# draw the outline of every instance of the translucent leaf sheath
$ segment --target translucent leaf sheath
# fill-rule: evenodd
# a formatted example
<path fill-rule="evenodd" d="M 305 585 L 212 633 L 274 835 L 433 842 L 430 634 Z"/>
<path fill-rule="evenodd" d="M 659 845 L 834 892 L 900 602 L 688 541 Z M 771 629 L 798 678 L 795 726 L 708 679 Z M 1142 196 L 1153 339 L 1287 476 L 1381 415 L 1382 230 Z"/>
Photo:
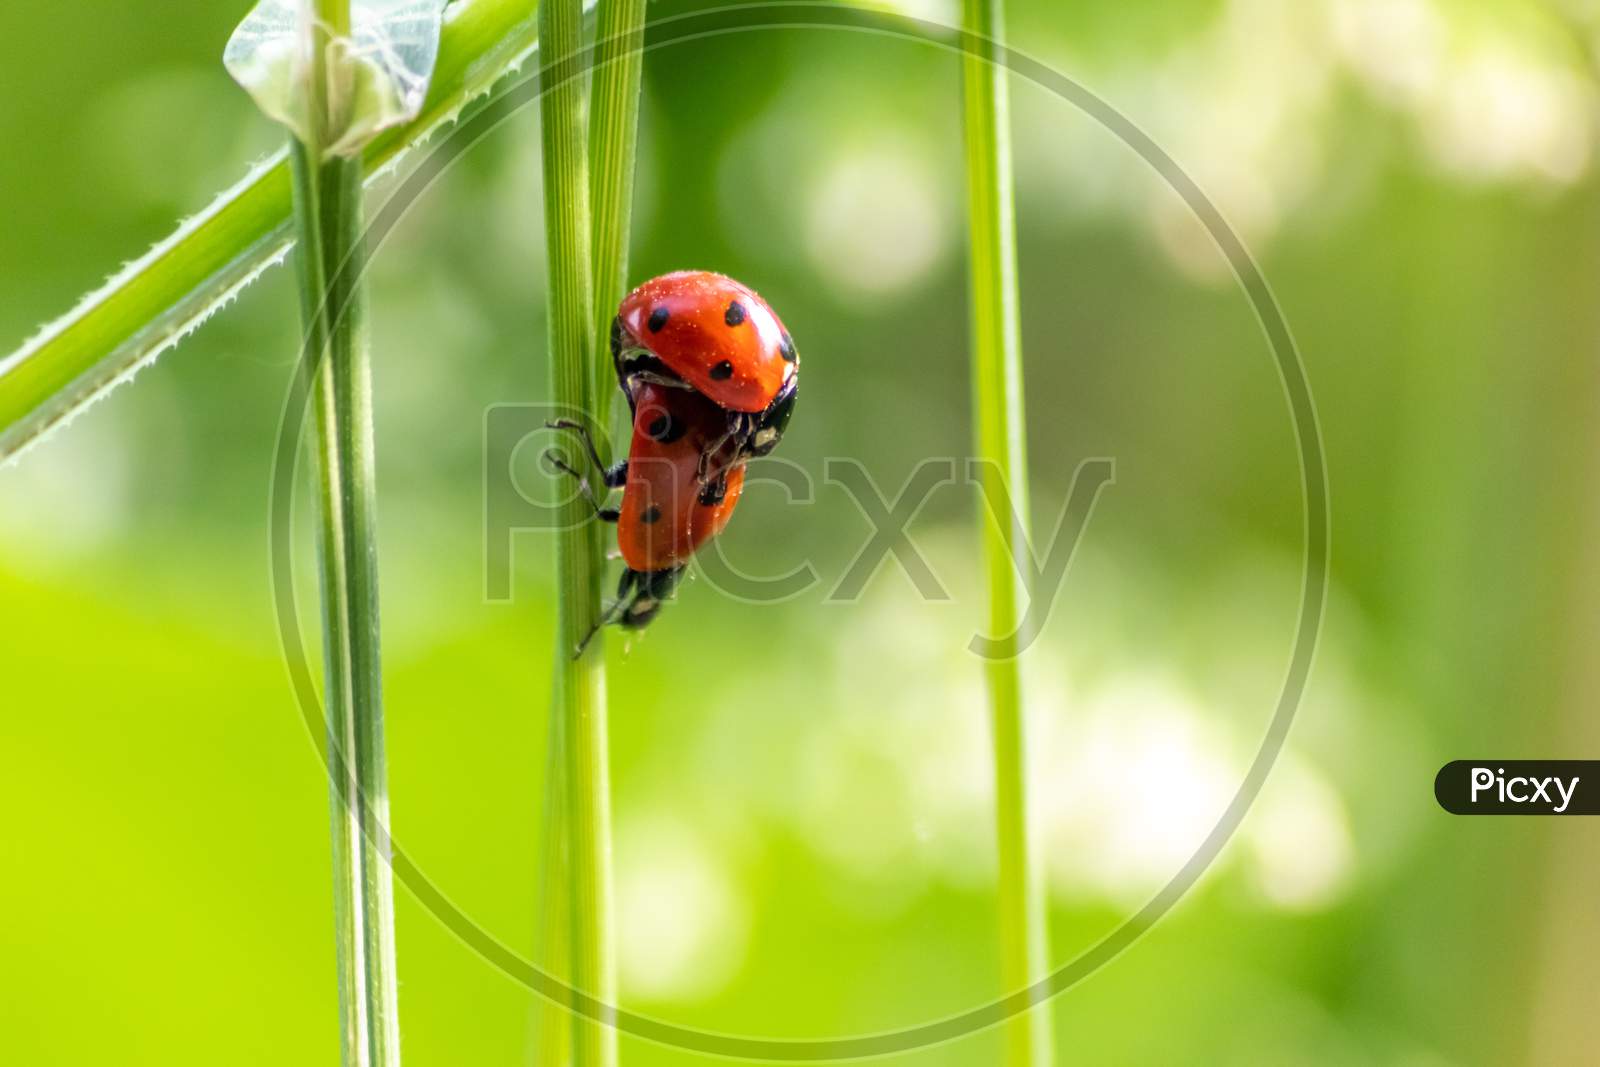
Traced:
<path fill-rule="evenodd" d="M 350 26 L 317 54 L 301 18 L 302 0 L 260 0 L 231 36 L 224 53 L 224 65 L 265 114 L 284 125 L 300 143 L 318 143 L 326 154 L 355 155 L 380 131 L 412 121 L 422 109 L 438 52 L 441 20 L 446 0 L 351 0 Z M 323 87 L 315 94 L 306 91 L 314 82 Z M 321 70 L 320 78 L 312 78 L 313 66 Z"/>

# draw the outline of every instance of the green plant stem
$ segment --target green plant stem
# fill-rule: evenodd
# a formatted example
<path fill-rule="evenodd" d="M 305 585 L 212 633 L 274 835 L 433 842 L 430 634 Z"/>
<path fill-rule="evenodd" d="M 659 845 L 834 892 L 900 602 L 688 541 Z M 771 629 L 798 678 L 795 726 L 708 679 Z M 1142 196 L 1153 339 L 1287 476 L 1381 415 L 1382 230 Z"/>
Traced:
<path fill-rule="evenodd" d="M 637 132 L 646 9 L 646 0 L 603 0 L 599 5 L 593 80 L 590 99 L 591 201 L 593 212 L 593 258 L 596 329 L 593 335 L 598 343 L 608 338 L 612 319 L 627 289 L 628 248 L 634 190 Z M 596 360 L 596 398 L 607 398 L 614 393 L 613 369 L 603 353 Z"/>
<path fill-rule="evenodd" d="M 291 205 L 291 163 L 283 152 L 255 166 L 241 181 L 61 317 L 48 324 L 20 348 L 0 359 L 0 459 L 8 458 L 175 344 L 263 271 L 281 260 L 296 238 Z M 537 46 L 536 0 L 456 0 L 444 25 L 437 62 L 424 107 L 415 120 L 380 134 L 364 151 L 367 182 L 394 166 L 406 151 L 455 119 L 465 104 L 482 95 L 529 56 Z"/>
<path fill-rule="evenodd" d="M 970 243 L 970 285 L 976 451 L 988 478 L 1001 479 L 1004 486 L 985 486 L 988 500 L 1012 499 L 1018 520 L 1012 526 L 979 521 L 989 598 L 989 629 L 994 635 L 1016 635 L 1025 592 L 1014 561 L 1025 548 L 1029 513 L 1008 97 L 1005 68 L 994 60 L 986 41 L 1002 39 L 1002 0 L 963 0 L 963 29 L 970 35 L 963 57 L 964 119 Z M 1022 682 L 1015 640 L 986 663 L 994 761 L 1002 981 L 1007 994 L 1022 990 L 1043 975 L 1046 940 L 1043 894 L 1030 843 Z M 1006 1062 L 1013 1067 L 1041 1067 L 1052 1062 L 1049 1008 L 1041 1007 L 1019 1014 L 1005 1025 Z"/>
<path fill-rule="evenodd" d="M 593 298 L 596 326 L 590 337 L 596 345 L 609 336 L 610 321 L 626 287 L 627 257 L 633 190 L 639 90 L 646 0 L 602 0 L 599 9 L 590 109 Z M 565 746 L 564 715 L 552 715 L 549 746 L 557 758 L 546 761 L 552 785 L 547 789 L 544 822 L 545 887 L 541 923 L 541 963 L 548 972 L 563 977 L 571 963 L 563 919 L 571 910 L 565 883 L 570 877 L 567 776 L 560 755 Z M 566 1007 L 548 1000 L 542 1005 L 537 1064 L 565 1063 L 572 1047 Z M 595 370 L 592 395 L 599 426 L 607 428 L 609 404 L 615 387 L 614 372 L 604 351 L 589 356 Z M 603 433 L 595 439 L 604 459 L 609 443 Z"/>
<path fill-rule="evenodd" d="M 545 798 L 544 802 L 539 929 L 536 960 L 541 969 L 558 980 L 570 984 L 570 878 L 569 841 L 567 810 L 567 747 L 564 715 L 556 714 L 558 689 L 553 698 L 547 733 Z M 571 1005 L 552 999 L 541 999 L 537 1004 L 538 1018 L 534 1067 L 568 1064 L 571 1060 L 572 1034 Z"/>
<path fill-rule="evenodd" d="M 322 593 L 330 767 L 334 891 L 342 1056 L 345 1067 L 392 1067 L 400 1062 L 381 675 L 375 525 L 375 477 L 371 387 L 365 300 L 360 280 L 362 216 L 362 161 L 323 156 L 319 145 L 293 144 L 290 149 L 293 195 L 300 250 L 298 261 L 308 358 L 317 359 L 315 390 Z M 317 0 L 316 13 L 326 30 L 316 29 L 312 89 L 317 100 L 327 100 L 329 76 L 321 61 L 326 35 L 348 33 L 348 0 Z"/>
<path fill-rule="evenodd" d="M 558 607 L 555 714 L 565 729 L 570 910 L 569 951 L 572 984 L 583 994 L 609 1005 L 616 1001 L 607 735 L 602 635 L 594 632 L 600 617 L 600 579 L 604 565 L 600 525 L 576 495 L 565 503 L 556 540 Z M 552 403 L 592 425 L 598 421 L 590 266 L 590 230 L 583 81 L 580 63 L 582 8 L 579 0 L 544 0 L 539 11 L 539 33 L 550 83 L 540 97 L 547 252 L 550 381 Z M 616 1061 L 616 1032 L 607 1021 L 572 1013 L 572 1063 L 577 1067 L 612 1067 Z"/>

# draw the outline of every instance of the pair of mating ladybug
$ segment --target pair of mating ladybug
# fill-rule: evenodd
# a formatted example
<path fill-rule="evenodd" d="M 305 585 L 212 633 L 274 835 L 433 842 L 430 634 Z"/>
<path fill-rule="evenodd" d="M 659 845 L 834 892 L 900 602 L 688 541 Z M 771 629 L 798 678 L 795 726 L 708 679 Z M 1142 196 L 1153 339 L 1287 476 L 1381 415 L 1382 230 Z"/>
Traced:
<path fill-rule="evenodd" d="M 625 565 L 615 602 L 600 621 L 638 630 L 650 622 L 679 583 L 692 554 L 727 525 L 742 490 L 747 461 L 773 451 L 791 418 L 797 395 L 798 356 L 792 339 L 768 304 L 749 287 L 718 273 L 687 271 L 662 275 L 641 285 L 623 300 L 612 326 L 610 344 L 618 381 L 632 411 L 632 438 L 627 460 L 605 468 L 585 426 L 564 419 L 550 426 L 576 433 L 607 488 L 624 490 L 620 507 L 601 506 L 590 491 L 588 481 L 552 450 L 545 455 L 553 467 L 575 477 L 600 519 L 617 523 L 619 545 Z"/>

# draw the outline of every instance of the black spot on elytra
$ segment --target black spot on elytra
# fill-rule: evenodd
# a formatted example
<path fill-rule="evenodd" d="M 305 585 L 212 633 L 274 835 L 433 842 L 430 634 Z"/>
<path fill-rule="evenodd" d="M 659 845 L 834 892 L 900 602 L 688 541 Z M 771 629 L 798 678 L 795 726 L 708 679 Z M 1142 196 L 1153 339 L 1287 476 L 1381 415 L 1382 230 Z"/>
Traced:
<path fill-rule="evenodd" d="M 742 324 L 746 318 L 746 310 L 738 300 L 733 300 L 728 306 L 725 313 L 725 324 L 730 327 L 736 327 Z"/>
<path fill-rule="evenodd" d="M 668 320 L 669 316 L 669 312 L 666 307 L 660 306 L 653 310 L 647 322 L 648 328 L 652 333 L 658 332 L 664 327 Z"/>
<path fill-rule="evenodd" d="M 721 381 L 731 378 L 733 371 L 733 366 L 731 362 L 727 360 L 722 360 L 710 369 L 709 375 L 712 380 Z"/>
<path fill-rule="evenodd" d="M 661 518 L 661 508 L 656 505 L 651 505 L 643 510 L 640 514 L 639 521 L 645 525 L 653 524 Z"/>
<path fill-rule="evenodd" d="M 784 331 L 781 337 L 779 350 L 782 357 L 786 362 L 795 363 L 797 360 L 797 352 L 791 337 L 787 331 Z"/>
<path fill-rule="evenodd" d="M 681 420 L 675 419 L 668 413 L 663 412 L 655 417 L 646 428 L 645 432 L 650 439 L 659 443 L 671 443 L 680 439 L 686 431 L 687 427 Z"/>

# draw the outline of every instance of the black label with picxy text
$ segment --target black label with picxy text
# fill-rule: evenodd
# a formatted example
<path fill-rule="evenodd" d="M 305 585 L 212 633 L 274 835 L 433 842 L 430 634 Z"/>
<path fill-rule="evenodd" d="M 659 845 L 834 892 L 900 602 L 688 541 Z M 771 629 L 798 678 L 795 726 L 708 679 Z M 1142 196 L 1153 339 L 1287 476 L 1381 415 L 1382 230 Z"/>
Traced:
<path fill-rule="evenodd" d="M 1461 815 L 1600 815 L 1600 760 L 1454 760 L 1439 770 L 1434 783 L 1436 800 L 1445 811 Z"/>

